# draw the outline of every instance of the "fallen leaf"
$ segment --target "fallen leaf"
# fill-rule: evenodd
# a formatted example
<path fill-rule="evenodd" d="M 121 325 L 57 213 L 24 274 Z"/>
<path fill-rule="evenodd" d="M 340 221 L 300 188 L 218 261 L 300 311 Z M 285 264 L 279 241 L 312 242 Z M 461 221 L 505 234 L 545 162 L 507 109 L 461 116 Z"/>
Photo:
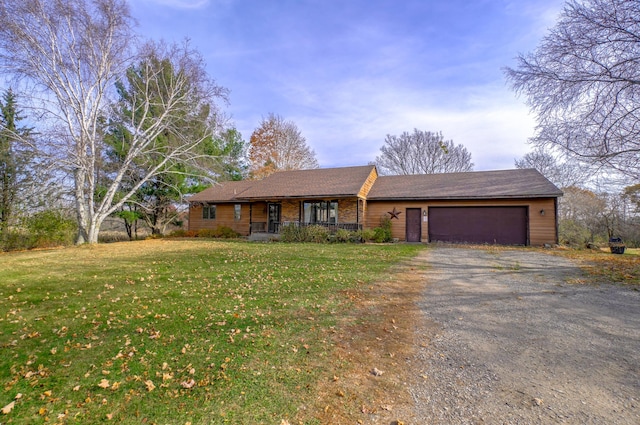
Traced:
<path fill-rule="evenodd" d="M 105 389 L 110 387 L 109 381 L 106 379 L 102 379 L 98 385 L 101 388 Z"/>
<path fill-rule="evenodd" d="M 5 406 L 0 410 L 2 414 L 9 414 L 13 409 L 15 405 L 15 401 L 13 401 Z"/>
<path fill-rule="evenodd" d="M 14 400 L 18 400 L 22 398 L 23 397 L 22 393 L 17 393 L 15 397 L 14 396 Z"/>
<path fill-rule="evenodd" d="M 147 391 L 151 392 L 152 391 L 156 388 L 154 384 L 151 380 L 147 380 L 146 382 L 145 380 L 145 384 Z"/>
<path fill-rule="evenodd" d="M 375 376 L 381 376 L 384 372 L 374 367 L 371 371 L 371 373 Z"/>
<path fill-rule="evenodd" d="M 186 389 L 189 389 L 195 386 L 196 383 L 194 379 L 188 379 L 190 380 L 181 382 L 181 386 Z"/>
<path fill-rule="evenodd" d="M 77 385 L 71 390 L 75 391 L 79 391 L 80 389 L 80 385 Z"/>

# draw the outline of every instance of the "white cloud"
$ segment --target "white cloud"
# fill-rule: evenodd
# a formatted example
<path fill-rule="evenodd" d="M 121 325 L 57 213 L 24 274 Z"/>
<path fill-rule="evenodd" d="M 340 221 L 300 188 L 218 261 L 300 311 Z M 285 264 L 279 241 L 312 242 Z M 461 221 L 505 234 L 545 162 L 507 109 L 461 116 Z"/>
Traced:
<path fill-rule="evenodd" d="M 457 89 L 448 93 L 402 88 L 382 80 L 374 81 L 368 79 L 361 81 L 353 80 L 319 92 L 310 92 L 308 87 L 300 88 L 298 99 L 301 110 L 286 117 L 295 122 L 316 152 L 320 162 L 324 166 L 365 164 L 374 160 L 387 134 L 399 134 L 405 131 L 411 132 L 415 128 L 426 131 L 442 131 L 445 138 L 464 145 L 471 153 L 477 170 L 514 168 L 514 159 L 524 155 L 529 149 L 527 141 L 533 134 L 535 123 L 526 106 L 520 101 L 504 86 L 495 87 L 491 86 Z M 290 86 L 291 94 L 297 90 Z"/>

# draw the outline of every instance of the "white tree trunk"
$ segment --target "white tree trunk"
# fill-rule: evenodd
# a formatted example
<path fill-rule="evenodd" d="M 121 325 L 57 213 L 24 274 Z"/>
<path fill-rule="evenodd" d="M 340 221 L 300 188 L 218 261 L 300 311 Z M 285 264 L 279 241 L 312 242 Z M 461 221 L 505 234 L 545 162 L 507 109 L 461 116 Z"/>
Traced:
<path fill-rule="evenodd" d="M 131 55 L 129 48 L 136 40 L 132 32 L 133 22 L 126 0 L 76 0 L 71 2 L 40 0 L 3 0 L 0 4 L 0 68 L 18 78 L 34 90 L 33 107 L 38 108 L 52 133 L 43 139 L 43 153 L 57 156 L 53 159 L 61 170 L 74 178 L 73 196 L 78 224 L 77 243 L 97 243 L 101 223 L 132 197 L 146 181 L 170 169 L 171 163 L 197 163 L 199 145 L 212 137 L 220 117 L 215 104 L 216 98 L 225 98 L 226 90 L 208 80 L 201 57 L 186 44 L 181 46 L 147 45 L 138 56 Z M 99 161 L 103 158 L 102 139 L 106 124 L 119 119 L 129 122 L 119 122 L 130 134 L 128 149 L 117 170 L 110 170 L 110 181 L 98 201 L 94 198 L 98 192 Z M 126 70 L 138 65 L 144 78 L 134 92 L 141 97 L 129 99 L 128 114 L 114 115 L 113 104 L 120 100 L 114 87 L 117 80 L 127 82 Z M 210 107 L 209 116 L 203 118 L 210 129 L 194 139 L 184 135 L 181 126 L 183 117 L 206 105 Z M 122 194 L 122 181 L 136 165 L 143 164 L 151 157 L 162 158 L 147 167 L 135 186 Z M 172 145 L 157 145 L 159 136 L 167 133 L 175 134 L 178 140 Z M 174 75 L 167 76 L 163 67 L 158 68 L 158 61 L 172 63 Z"/>

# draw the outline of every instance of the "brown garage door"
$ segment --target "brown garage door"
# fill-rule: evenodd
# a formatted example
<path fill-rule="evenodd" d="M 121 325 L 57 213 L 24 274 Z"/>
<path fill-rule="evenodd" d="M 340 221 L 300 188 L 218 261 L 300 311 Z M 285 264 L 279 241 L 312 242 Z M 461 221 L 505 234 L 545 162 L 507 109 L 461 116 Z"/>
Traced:
<path fill-rule="evenodd" d="M 528 240 L 527 235 L 527 207 L 429 207 L 428 216 L 429 242 L 438 241 L 460 243 L 480 243 L 514 245 L 527 245 Z"/>

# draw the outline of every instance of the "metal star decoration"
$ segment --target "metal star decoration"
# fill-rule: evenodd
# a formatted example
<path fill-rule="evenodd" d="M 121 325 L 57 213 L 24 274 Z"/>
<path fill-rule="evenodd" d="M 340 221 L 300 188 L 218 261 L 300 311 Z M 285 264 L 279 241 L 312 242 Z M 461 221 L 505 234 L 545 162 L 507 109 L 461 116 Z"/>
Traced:
<path fill-rule="evenodd" d="M 394 207 L 393 210 L 388 212 L 389 215 L 390 213 L 390 219 L 399 219 L 399 215 L 403 212 L 399 211 Z"/>

